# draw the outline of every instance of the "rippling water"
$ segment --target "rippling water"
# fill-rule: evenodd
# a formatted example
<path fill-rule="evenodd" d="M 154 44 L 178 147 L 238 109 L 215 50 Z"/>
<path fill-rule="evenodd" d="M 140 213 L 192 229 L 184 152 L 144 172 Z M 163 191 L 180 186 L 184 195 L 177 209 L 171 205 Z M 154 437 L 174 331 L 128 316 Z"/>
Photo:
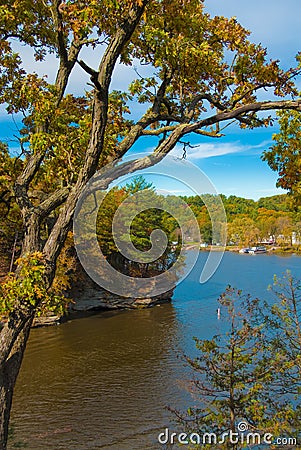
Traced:
<path fill-rule="evenodd" d="M 228 284 L 245 290 L 255 296 L 268 296 L 267 287 L 272 281 L 274 273 L 280 275 L 288 268 L 301 279 L 301 259 L 295 256 L 283 257 L 264 255 L 251 256 L 226 253 L 219 269 L 209 282 L 200 286 L 198 279 L 207 254 L 201 252 L 195 270 L 176 288 L 172 303 L 145 310 L 100 313 L 92 316 L 71 321 L 59 326 L 32 330 L 30 338 L 16 388 L 13 405 L 12 420 L 15 430 L 15 439 L 27 443 L 30 450 L 48 450 L 107 449 L 126 450 L 157 449 L 162 448 L 157 441 L 157 436 L 167 426 L 176 427 L 166 405 L 184 410 L 192 401 L 184 387 L 189 375 L 179 355 L 183 352 L 194 354 L 193 336 L 204 337 L 209 336 L 221 326 L 216 317 L 217 299 Z"/>

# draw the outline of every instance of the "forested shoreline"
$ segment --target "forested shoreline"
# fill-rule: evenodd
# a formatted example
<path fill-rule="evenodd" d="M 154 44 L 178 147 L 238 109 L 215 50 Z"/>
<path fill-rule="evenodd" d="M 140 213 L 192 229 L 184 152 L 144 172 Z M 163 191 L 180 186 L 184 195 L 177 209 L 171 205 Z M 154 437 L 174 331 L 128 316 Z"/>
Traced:
<path fill-rule="evenodd" d="M 225 209 L 227 220 L 227 240 L 221 244 L 236 245 L 241 247 L 255 245 L 260 242 L 275 244 L 285 248 L 292 247 L 295 243 L 294 250 L 298 250 L 301 230 L 301 215 L 300 208 L 295 206 L 290 196 L 286 194 L 275 195 L 270 197 L 264 197 L 257 200 L 248 199 L 233 195 L 227 196 L 220 194 Z M 203 200 L 198 197 L 184 197 L 184 200 L 191 206 L 197 217 L 203 242 L 212 243 L 211 238 L 211 224 L 209 215 L 206 206 L 215 201 L 214 196 L 208 195 L 204 195 Z"/>
<path fill-rule="evenodd" d="M 202 196 L 185 196 L 179 197 L 171 195 L 166 197 L 157 194 L 151 183 L 146 183 L 144 179 L 138 177 L 127 187 L 115 188 L 107 195 L 107 199 L 98 215 L 97 233 L 100 246 L 111 264 L 123 264 L 123 269 L 128 272 L 133 271 L 137 277 L 140 269 L 136 266 L 128 264 L 127 269 L 125 263 L 116 257 L 117 250 L 112 235 L 111 228 L 114 215 L 118 207 L 124 200 L 130 191 L 134 192 L 138 189 L 149 189 L 150 205 L 153 197 L 159 199 L 166 208 L 167 204 L 175 206 L 180 210 L 184 221 L 187 213 L 182 201 L 192 210 L 199 226 L 201 240 L 200 244 L 216 245 L 220 244 L 238 248 L 255 245 L 261 242 L 279 247 L 283 251 L 299 251 L 301 239 L 301 209 L 295 207 L 290 196 L 284 194 L 261 198 L 257 201 L 233 195 L 220 195 L 226 212 L 227 223 L 222 222 L 218 216 L 214 217 L 214 207 L 218 197 L 207 193 Z M 168 237 L 169 243 L 169 248 L 182 238 L 186 244 L 197 243 L 187 217 L 182 236 L 175 220 L 165 212 L 159 212 L 154 209 L 151 214 L 140 215 L 134 223 L 131 237 L 135 245 L 142 251 L 148 250 L 150 233 L 156 227 L 164 230 Z M 13 270 L 20 254 L 23 235 L 22 223 L 17 208 L 11 207 L 7 215 L 6 205 L 2 202 L 0 213 L 0 251 L 1 255 L 0 280 L 4 281 L 9 271 Z M 71 231 L 59 261 L 57 269 L 55 288 L 57 292 L 68 290 L 72 284 L 72 279 L 76 270 L 76 258 Z M 212 241 L 212 221 L 216 221 L 220 234 L 219 239 Z M 51 229 L 51 220 L 45 226 L 45 233 Z M 166 252 L 164 264 L 171 265 Z M 210 219 L 208 207 L 213 211 L 213 215 Z M 225 231 L 227 237 L 225 241 Z"/>

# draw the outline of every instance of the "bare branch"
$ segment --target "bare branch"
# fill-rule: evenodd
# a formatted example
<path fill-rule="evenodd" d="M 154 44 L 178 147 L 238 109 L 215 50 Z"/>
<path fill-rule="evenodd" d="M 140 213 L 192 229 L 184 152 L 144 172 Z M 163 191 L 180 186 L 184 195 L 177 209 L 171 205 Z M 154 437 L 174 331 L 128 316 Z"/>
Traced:
<path fill-rule="evenodd" d="M 273 110 L 294 110 L 301 111 L 301 99 L 299 100 L 268 101 L 264 102 L 255 102 L 251 104 L 241 106 L 237 108 L 232 110 L 228 110 L 218 113 L 214 115 L 191 124 L 187 124 L 184 130 L 184 134 L 186 134 L 202 128 L 208 126 L 224 121 L 233 119 L 237 119 L 243 115 L 251 112 L 255 112 Z"/>
<path fill-rule="evenodd" d="M 171 81 L 172 77 L 172 73 L 167 71 L 168 70 L 164 70 L 164 73 L 163 80 L 158 90 L 157 94 L 153 103 L 153 105 L 152 109 L 155 114 L 159 114 L 160 113 L 161 105 L 165 95 L 166 91 L 167 88 Z"/>
<path fill-rule="evenodd" d="M 196 96 L 195 97 L 190 103 L 187 108 L 185 112 L 185 116 L 190 119 L 192 118 L 194 112 L 197 105 L 204 100 L 206 100 L 211 104 L 209 105 L 213 106 L 219 110 L 222 111 L 226 110 L 227 107 L 221 103 L 211 95 L 207 93 L 203 93 Z"/>
<path fill-rule="evenodd" d="M 93 79 L 97 79 L 98 72 L 97 71 L 93 69 L 89 66 L 82 60 L 78 60 L 77 62 L 85 72 L 89 74 Z"/>

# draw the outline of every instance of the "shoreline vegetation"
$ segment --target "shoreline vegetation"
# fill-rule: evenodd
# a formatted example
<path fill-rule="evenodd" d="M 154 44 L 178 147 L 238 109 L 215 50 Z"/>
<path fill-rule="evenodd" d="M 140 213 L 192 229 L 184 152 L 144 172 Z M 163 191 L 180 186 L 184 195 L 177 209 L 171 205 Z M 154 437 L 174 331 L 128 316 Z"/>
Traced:
<path fill-rule="evenodd" d="M 237 246 L 233 246 L 225 245 L 227 246 L 215 245 L 209 245 L 206 247 L 202 247 L 197 243 L 185 244 L 185 250 L 198 250 L 203 252 L 214 251 L 227 251 L 237 253 L 239 253 L 239 251 L 242 247 Z M 275 254 L 280 256 L 283 255 L 291 255 L 295 254 L 301 256 L 301 245 L 291 246 L 268 245 L 266 248 L 266 253 L 271 254 Z"/>
<path fill-rule="evenodd" d="M 123 188 L 116 188 L 106 196 L 106 201 L 98 215 L 97 233 L 99 244 L 105 256 L 112 259 L 117 250 L 110 230 L 115 212 L 128 195 L 144 188 L 150 191 L 149 196 L 161 200 L 163 208 L 166 203 L 176 209 L 180 218 L 185 225 L 182 231 L 182 238 L 187 249 L 194 245 L 201 246 L 201 250 L 218 250 L 218 246 L 211 243 L 227 243 L 226 250 L 233 251 L 257 245 L 266 245 L 267 249 L 274 248 L 274 252 L 285 253 L 299 253 L 301 246 L 301 210 L 295 207 L 290 196 L 285 194 L 263 197 L 256 201 L 232 195 L 228 196 L 205 194 L 201 196 L 179 196 L 170 195 L 167 199 L 156 194 L 151 183 L 147 183 L 142 177 L 138 177 L 130 184 Z M 16 269 L 16 262 L 21 253 L 24 231 L 19 213 L 15 211 L 13 217 L 6 214 L 6 209 L 0 208 L 0 283 L 4 281 L 7 273 Z M 138 215 L 131 237 L 135 246 L 142 251 L 149 248 L 149 230 L 156 228 L 162 229 L 167 235 L 170 242 L 176 242 L 180 239 L 181 231 L 175 220 L 167 214 L 159 214 L 154 210 L 150 210 L 151 214 L 144 216 Z M 73 237 L 70 232 L 59 261 L 56 276 L 59 285 L 72 284 L 72 276 L 74 272 L 74 246 Z M 197 221 L 202 244 L 198 243 L 198 238 L 191 228 L 187 211 L 183 206 L 183 201 L 189 206 Z M 220 217 L 220 212 L 218 208 L 218 197 L 222 200 L 226 216 L 226 221 Z M 210 217 L 208 208 L 215 213 Z M 215 226 L 214 237 L 212 226 L 213 222 Z M 137 270 L 136 266 L 127 269 Z M 146 219 L 150 222 L 147 228 Z M 47 231 L 51 230 L 50 224 Z M 12 219 L 14 224 L 12 229 Z M 273 244 L 263 244 L 269 242 Z"/>
<path fill-rule="evenodd" d="M 137 191 L 144 190 L 148 192 L 147 197 L 150 208 L 146 213 L 138 215 L 133 222 L 131 238 L 135 247 L 142 251 L 149 250 L 149 233 L 155 229 L 161 229 L 168 237 L 169 245 L 159 262 L 162 271 L 171 266 L 177 255 L 182 241 L 185 250 L 238 252 L 242 248 L 265 244 L 268 254 L 275 254 L 280 256 L 301 255 L 301 211 L 293 207 L 290 197 L 285 194 L 262 198 L 257 201 L 234 196 L 204 194 L 200 196 L 181 197 L 175 196 L 162 197 L 156 193 L 153 185 L 138 177 L 131 183 L 122 188 L 116 188 L 108 193 L 102 209 L 98 214 L 97 231 L 99 245 L 111 265 L 127 275 L 135 274 L 139 276 L 154 276 L 159 272 L 157 261 L 151 264 L 137 264 L 129 260 L 122 259 L 115 244 L 111 230 L 115 211 L 123 201 Z M 66 316 L 83 312 L 88 314 L 92 311 L 149 307 L 156 305 L 166 299 L 145 298 L 138 302 L 134 297 L 129 300 L 102 290 L 97 286 L 91 285 L 89 277 L 84 274 L 76 255 L 72 233 L 69 234 L 64 247 L 58 260 L 56 273 L 53 285 L 54 293 L 64 300 L 64 308 L 58 312 L 52 309 L 44 310 L 36 320 L 37 326 L 50 325 L 64 321 Z M 3 212 L 0 218 L 0 290 L 9 278 L 9 272 L 14 271 L 21 253 L 23 230 L 21 221 L 15 220 L 17 229 L 12 230 L 8 216 Z M 176 209 L 183 225 L 181 229 L 173 217 L 152 207 L 155 199 L 162 202 L 163 211 L 166 204 Z M 199 227 L 199 236 L 191 226 L 187 209 L 193 212 Z M 220 214 L 218 208 L 218 197 L 222 200 L 226 214 L 226 221 Z M 5 295 L 3 301 L 0 319 L 7 316 Z M 208 208 L 215 212 L 211 217 L 208 212 Z M 225 247 L 218 243 L 228 242 Z M 173 293 L 168 296 L 170 301 Z"/>
<path fill-rule="evenodd" d="M 173 292 L 169 292 L 164 295 L 160 296 L 156 299 L 147 298 L 142 301 L 138 301 L 137 305 L 131 304 L 120 297 L 113 294 L 109 295 L 103 289 L 96 286 L 88 276 L 82 273 L 80 284 L 75 283 L 71 291 L 70 302 L 67 311 L 61 316 L 49 313 L 36 318 L 33 327 L 35 328 L 62 324 L 70 320 L 79 319 L 85 317 L 104 311 L 118 311 L 134 309 L 150 308 L 168 302 L 172 301 Z M 200 247 L 200 243 L 195 242 L 185 243 L 184 247 L 186 251 L 191 251 L 208 252 L 212 251 L 219 252 L 229 252 L 239 254 L 240 246 L 233 246 L 209 245 L 206 247 Z M 294 255 L 301 256 L 301 246 L 286 247 L 274 245 L 270 245 L 266 247 L 266 255 L 288 256 L 287 257 Z M 7 320 L 3 315 L 0 319 L 0 326 Z M 87 290 L 80 286 L 83 280 L 84 276 L 84 284 Z M 247 254 L 247 256 L 255 256 L 253 255 Z M 76 291 L 76 298 L 74 297 Z M 244 257 L 246 254 L 242 254 Z"/>

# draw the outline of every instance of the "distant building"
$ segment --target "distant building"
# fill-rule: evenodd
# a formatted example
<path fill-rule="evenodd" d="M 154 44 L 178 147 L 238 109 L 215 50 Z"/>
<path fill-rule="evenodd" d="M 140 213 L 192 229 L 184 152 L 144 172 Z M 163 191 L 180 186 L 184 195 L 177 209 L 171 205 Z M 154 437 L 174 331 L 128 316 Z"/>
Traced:
<path fill-rule="evenodd" d="M 260 241 L 260 244 L 271 245 L 275 244 L 276 242 L 275 236 L 271 236 L 268 238 L 264 239 Z"/>
<path fill-rule="evenodd" d="M 292 235 L 292 245 L 297 245 L 301 244 L 300 238 L 299 237 L 296 232 L 293 232 Z"/>

